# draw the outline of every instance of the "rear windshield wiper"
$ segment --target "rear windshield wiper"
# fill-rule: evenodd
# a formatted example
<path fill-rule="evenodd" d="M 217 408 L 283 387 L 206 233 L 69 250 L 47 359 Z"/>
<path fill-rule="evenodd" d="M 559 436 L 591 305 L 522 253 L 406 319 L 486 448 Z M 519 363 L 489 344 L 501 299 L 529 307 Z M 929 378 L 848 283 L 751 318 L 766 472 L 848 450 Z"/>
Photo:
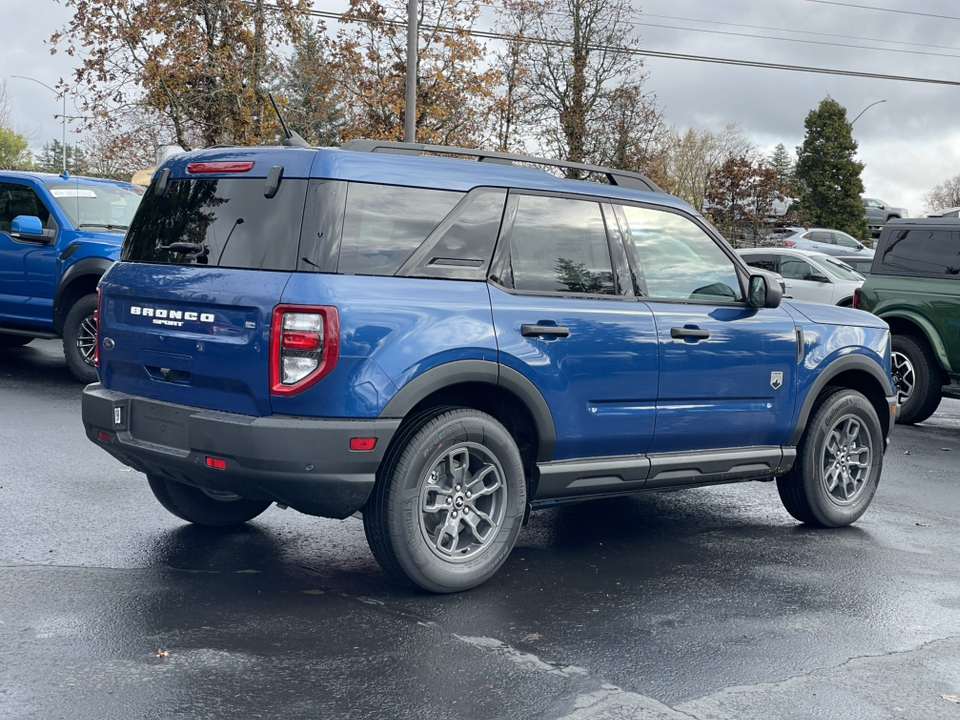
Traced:
<path fill-rule="evenodd" d="M 160 249 L 192 255 L 208 255 L 209 249 L 204 243 L 198 243 L 182 241 L 178 241 L 165 245 L 161 245 Z"/>

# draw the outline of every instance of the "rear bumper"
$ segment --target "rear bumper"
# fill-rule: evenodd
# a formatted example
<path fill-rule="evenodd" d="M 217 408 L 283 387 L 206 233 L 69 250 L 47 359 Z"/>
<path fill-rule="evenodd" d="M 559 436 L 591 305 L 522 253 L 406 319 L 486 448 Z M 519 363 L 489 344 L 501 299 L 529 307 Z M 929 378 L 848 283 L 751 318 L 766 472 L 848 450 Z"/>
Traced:
<path fill-rule="evenodd" d="M 279 416 L 253 417 L 155 401 L 105 389 L 98 383 L 87 386 L 82 395 L 82 419 L 88 438 L 128 466 L 139 471 L 206 488 L 233 492 L 244 497 L 278 502 L 308 514 L 343 519 L 362 508 L 372 490 L 379 465 L 401 419 L 342 420 Z M 349 449 L 350 438 L 377 438 L 375 450 L 355 453 Z M 207 467 L 208 456 L 226 461 L 225 470 Z"/>

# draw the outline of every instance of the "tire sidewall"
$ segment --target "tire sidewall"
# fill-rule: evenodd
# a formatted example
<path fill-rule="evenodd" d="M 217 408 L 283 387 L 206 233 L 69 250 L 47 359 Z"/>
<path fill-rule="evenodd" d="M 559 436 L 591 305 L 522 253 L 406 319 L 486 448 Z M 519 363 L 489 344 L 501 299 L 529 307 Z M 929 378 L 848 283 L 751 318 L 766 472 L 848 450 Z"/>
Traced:
<path fill-rule="evenodd" d="M 937 366 L 932 354 L 922 342 L 911 336 L 894 335 L 892 342 L 892 351 L 903 355 L 912 367 L 914 382 L 913 390 L 909 398 L 903 403 L 897 418 L 897 422 L 911 424 L 925 420 L 933 411 L 929 406 L 936 401 L 932 397 L 935 392 L 938 399 L 940 394 L 939 384 L 932 388 L 935 381 L 932 375 Z"/>
<path fill-rule="evenodd" d="M 526 504 L 526 488 L 521 457 L 512 437 L 498 422 L 489 416 L 473 415 L 457 416 L 462 410 L 440 416 L 438 425 L 429 423 L 410 440 L 394 471 L 388 496 L 388 529 L 397 560 L 408 577 L 422 587 L 439 592 L 459 591 L 481 584 L 499 569 L 509 556 L 521 528 Z M 504 518 L 492 543 L 476 556 L 465 561 L 451 562 L 437 557 L 427 544 L 420 527 L 420 493 L 427 471 L 452 446 L 463 442 L 472 442 L 483 446 L 499 461 L 506 493 Z"/>
<path fill-rule="evenodd" d="M 811 509 L 818 522 L 825 526 L 836 527 L 848 525 L 860 518 L 868 508 L 877 490 L 882 469 L 884 442 L 882 430 L 874 409 L 861 394 L 849 390 L 836 393 L 828 398 L 816 415 L 816 424 L 803 448 L 803 464 L 808 469 L 803 478 L 805 492 Z M 839 506 L 831 497 L 823 485 L 821 458 L 829 433 L 841 419 L 848 416 L 856 417 L 870 433 L 872 444 L 872 457 L 865 488 L 853 503 Z"/>
<path fill-rule="evenodd" d="M 85 362 L 77 346 L 77 340 L 80 327 L 83 321 L 94 314 L 97 306 L 97 295 L 93 293 L 82 297 L 72 306 L 65 319 L 63 330 L 63 336 L 64 354 L 70 370 L 82 382 L 90 383 L 99 381 L 97 368 Z"/>

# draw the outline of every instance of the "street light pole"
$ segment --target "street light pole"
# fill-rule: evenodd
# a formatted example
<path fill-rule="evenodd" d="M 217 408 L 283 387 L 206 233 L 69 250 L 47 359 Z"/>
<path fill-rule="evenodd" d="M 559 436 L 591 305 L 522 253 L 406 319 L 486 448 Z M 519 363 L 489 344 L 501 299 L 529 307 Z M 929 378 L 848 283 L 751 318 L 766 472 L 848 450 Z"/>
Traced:
<path fill-rule="evenodd" d="M 881 100 L 873 103 L 864 108 L 850 123 L 851 127 L 855 123 L 857 119 L 864 114 L 867 110 L 875 105 L 886 102 L 886 100 Z"/>
<path fill-rule="evenodd" d="M 59 93 L 53 88 L 38 80 L 26 76 L 12 75 L 12 77 L 29 80 L 37 83 L 43 86 L 62 97 L 63 105 L 63 111 L 61 116 L 62 120 L 62 170 L 65 175 L 67 171 L 66 146 L 66 92 Z"/>

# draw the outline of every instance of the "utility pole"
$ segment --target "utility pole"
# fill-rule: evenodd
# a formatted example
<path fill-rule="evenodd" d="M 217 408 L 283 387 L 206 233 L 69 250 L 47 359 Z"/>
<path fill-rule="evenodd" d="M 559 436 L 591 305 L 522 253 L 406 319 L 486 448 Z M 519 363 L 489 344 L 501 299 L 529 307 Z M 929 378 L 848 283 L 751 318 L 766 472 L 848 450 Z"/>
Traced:
<path fill-rule="evenodd" d="M 263 87 L 263 72 L 266 51 L 265 47 L 264 24 L 264 0 L 256 0 L 255 8 L 254 51 L 253 65 L 252 69 L 256 116 L 253 123 L 253 132 L 257 142 L 262 142 L 262 135 L 266 102 Z"/>
<path fill-rule="evenodd" d="M 417 65 L 418 49 L 417 45 L 418 31 L 418 0 L 408 0 L 407 64 L 406 71 L 406 89 L 404 135 L 404 142 L 416 143 L 416 106 L 417 84 Z"/>

